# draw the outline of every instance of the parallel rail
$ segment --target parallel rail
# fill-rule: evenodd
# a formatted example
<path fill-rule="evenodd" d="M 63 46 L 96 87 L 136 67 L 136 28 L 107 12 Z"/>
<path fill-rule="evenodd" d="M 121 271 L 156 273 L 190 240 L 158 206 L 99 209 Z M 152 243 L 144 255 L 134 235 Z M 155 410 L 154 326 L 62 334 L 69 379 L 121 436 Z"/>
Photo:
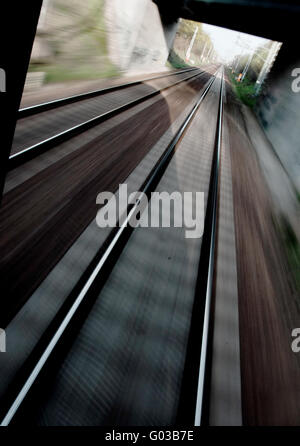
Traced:
<path fill-rule="evenodd" d="M 222 68 L 220 94 L 217 125 L 215 141 L 214 154 L 211 176 L 204 231 L 203 241 L 209 249 L 204 249 L 202 259 L 200 256 L 199 272 L 203 276 L 202 264 L 207 264 L 205 294 L 204 292 L 205 303 L 203 324 L 199 371 L 196 406 L 194 424 L 195 426 L 199 426 L 207 421 L 207 414 L 204 413 L 205 395 L 210 393 L 205 387 L 207 380 L 207 363 L 209 340 L 210 325 L 212 318 L 211 312 L 212 304 L 213 280 L 215 259 L 217 224 L 218 201 L 219 177 L 222 135 L 223 109 L 224 79 L 224 74 Z"/>
<path fill-rule="evenodd" d="M 139 203 L 139 197 L 135 203 L 128 206 L 126 219 L 120 226 L 113 229 L 104 249 L 101 248 L 84 275 L 77 293 L 68 306 L 56 322 L 55 327 L 51 329 L 51 335 L 47 334 L 47 339 L 37 357 L 33 359 L 30 369 L 14 394 L 2 420 L 1 426 L 7 426 L 12 421 L 21 405 L 39 377 L 55 350 L 61 346 L 62 341 L 72 330 L 72 325 L 76 325 L 76 317 L 78 317 L 80 312 L 84 313 L 91 297 L 95 296 L 101 290 L 107 279 L 111 270 L 118 259 L 131 234 L 135 230 L 128 223 L 137 210 Z M 177 145 L 187 129 L 215 80 L 215 76 L 212 76 L 206 84 L 199 98 L 159 159 L 147 177 L 139 190 L 149 198 L 164 174 L 176 150 Z"/>
<path fill-rule="evenodd" d="M 93 127 L 118 114 L 140 103 L 157 95 L 166 90 L 179 84 L 180 83 L 188 81 L 205 73 L 202 71 L 197 69 L 197 73 L 183 79 L 181 79 L 167 86 L 149 93 L 120 106 L 108 111 L 59 133 L 40 142 L 24 149 L 10 156 L 8 162 L 8 171 L 12 170 L 30 160 L 38 156 L 46 151 L 71 138 Z"/>
<path fill-rule="evenodd" d="M 222 137 L 224 81 L 223 67 L 220 72 L 221 78 L 216 131 L 214 144 L 206 211 L 200 257 L 198 267 L 198 273 L 188 342 L 179 404 L 177 416 L 177 423 L 181 425 L 192 424 L 196 426 L 209 425 L 209 408 L 212 350 L 214 310 L 213 287 L 217 231 L 218 197 L 220 169 L 220 161 Z"/>
<path fill-rule="evenodd" d="M 55 100 L 49 101 L 39 104 L 32 106 L 21 108 L 18 112 L 17 118 L 20 119 L 53 109 L 62 106 L 66 105 L 82 100 L 87 99 L 98 96 L 129 87 L 142 84 L 142 83 L 170 76 L 178 75 L 187 72 L 197 70 L 197 68 L 190 68 L 188 69 L 182 70 L 174 72 L 151 77 L 140 80 L 125 83 L 92 91 Z"/>

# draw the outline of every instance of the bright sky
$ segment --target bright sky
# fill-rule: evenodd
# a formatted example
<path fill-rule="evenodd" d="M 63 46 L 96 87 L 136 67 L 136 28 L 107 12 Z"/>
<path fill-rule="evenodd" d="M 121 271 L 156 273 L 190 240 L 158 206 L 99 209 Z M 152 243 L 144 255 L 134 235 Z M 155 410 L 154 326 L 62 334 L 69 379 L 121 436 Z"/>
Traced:
<path fill-rule="evenodd" d="M 214 45 L 215 50 L 224 61 L 227 62 L 233 59 L 236 54 L 241 54 L 243 50 L 242 48 L 244 45 L 249 47 L 248 51 L 246 48 L 244 51 L 248 53 L 253 49 L 266 43 L 267 39 L 262 38 L 255 36 L 249 34 L 241 33 L 227 29 L 207 24 L 203 24 L 203 31 L 207 33 L 210 37 Z"/>

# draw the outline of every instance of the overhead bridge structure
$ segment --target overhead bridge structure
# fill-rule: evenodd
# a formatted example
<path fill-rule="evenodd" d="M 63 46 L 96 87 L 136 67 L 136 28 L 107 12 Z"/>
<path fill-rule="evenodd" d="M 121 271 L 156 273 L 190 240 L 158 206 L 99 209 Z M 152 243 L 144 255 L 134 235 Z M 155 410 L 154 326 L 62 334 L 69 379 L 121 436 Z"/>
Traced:
<path fill-rule="evenodd" d="M 82 90 L 65 93 L 36 103 L 20 103 L 42 1 L 32 0 L 32 8 L 20 3 L 17 18 L 13 10 L 1 13 L 7 22 L 15 19 L 13 32 L 23 37 L 13 40 L 9 51 L 0 49 L 0 64 L 7 76 L 7 91 L 1 103 L 4 114 L 0 136 L 4 186 L 0 214 L 0 328 L 0 426 L 43 426 L 233 426 L 300 425 L 300 354 L 294 352 L 291 334 L 300 321 L 299 299 L 284 242 L 276 225 L 280 220 L 274 202 L 286 210 L 290 203 L 285 181 L 290 181 L 274 153 L 295 153 L 295 173 L 297 165 L 300 97 L 290 86 L 291 72 L 300 62 L 294 40 L 300 13 L 298 1 L 109 0 L 111 26 L 107 42 L 122 71 L 147 67 L 144 72 L 127 73 L 127 79 L 96 80 L 93 88 L 81 85 Z M 273 39 L 283 43 L 256 111 L 266 132 L 258 124 L 254 113 L 237 98 L 230 68 L 217 62 L 173 70 L 164 66 L 180 17 Z M 162 218 L 169 208 L 169 220 Z"/>
<path fill-rule="evenodd" d="M 159 9 L 164 28 L 169 29 L 171 24 L 175 25 L 180 17 L 234 30 L 240 32 L 251 34 L 283 43 L 265 84 L 255 110 L 257 116 L 279 158 L 289 172 L 298 190 L 300 190 L 300 175 L 299 171 L 300 159 L 298 147 L 298 123 L 300 119 L 300 91 L 293 91 L 292 84 L 300 70 L 299 40 L 296 36 L 300 21 L 300 2 L 296 0 L 198 0 L 153 0 Z"/>

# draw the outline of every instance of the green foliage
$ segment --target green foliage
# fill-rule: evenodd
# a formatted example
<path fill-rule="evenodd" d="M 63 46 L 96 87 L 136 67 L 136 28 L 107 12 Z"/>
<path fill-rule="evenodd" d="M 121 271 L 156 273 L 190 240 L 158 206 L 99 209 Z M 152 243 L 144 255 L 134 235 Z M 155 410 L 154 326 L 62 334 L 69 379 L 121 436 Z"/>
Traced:
<path fill-rule="evenodd" d="M 173 50 L 171 50 L 168 59 L 168 61 L 171 67 L 176 68 L 188 68 L 192 66 L 190 65 L 188 65 L 184 60 L 179 57 L 177 53 Z"/>
<path fill-rule="evenodd" d="M 87 65 L 83 66 L 81 65 L 78 69 L 68 67 L 61 65 L 43 66 L 43 70 L 46 74 L 45 82 L 48 83 L 57 82 L 61 82 L 75 80 L 90 80 L 94 79 L 111 77 L 120 75 L 119 73 L 113 65 L 107 63 L 107 65 L 100 70 L 96 70 L 91 66 Z"/>
<path fill-rule="evenodd" d="M 201 23 L 189 20 L 182 19 L 179 24 L 177 32 L 183 36 L 184 38 L 191 39 L 194 33 L 196 27 L 198 27 L 198 31 L 199 35 L 203 32 Z"/>
<path fill-rule="evenodd" d="M 243 103 L 251 108 L 253 108 L 256 103 L 257 99 L 257 97 L 255 93 L 255 83 L 246 76 L 242 82 L 238 82 L 235 75 L 231 74 L 230 75 L 231 81 L 234 89 L 236 93 L 239 98 Z"/>
<path fill-rule="evenodd" d="M 195 65 L 199 65 L 203 62 L 201 57 L 205 48 L 205 56 L 211 48 L 212 44 L 210 37 L 203 31 L 201 23 L 189 20 L 181 19 L 178 28 L 176 35 L 176 38 L 174 42 L 173 49 L 181 59 L 185 59 L 186 53 L 194 34 L 196 28 L 198 27 L 198 31 L 195 38 L 191 53 L 191 59 L 195 61 Z M 211 52 L 211 56 L 214 54 Z"/>
<path fill-rule="evenodd" d="M 270 48 L 273 42 L 268 40 L 265 44 L 256 49 L 247 72 L 247 77 L 251 80 L 255 82 L 264 64 L 264 62 L 267 58 Z M 247 53 L 242 56 L 238 55 L 235 57 L 231 65 L 235 67 L 237 71 L 242 72 L 249 61 L 249 57 L 251 57 L 251 53 Z"/>
<path fill-rule="evenodd" d="M 257 78 L 263 66 L 264 62 L 267 58 L 270 48 L 273 42 L 272 41 L 268 41 L 268 42 L 261 46 L 256 50 L 251 63 L 250 69 L 253 77 Z"/>
<path fill-rule="evenodd" d="M 52 14 L 49 18 L 47 33 L 47 44 L 51 51 L 52 56 L 48 57 L 47 59 L 30 64 L 29 71 L 42 71 L 46 73 L 45 83 L 84 79 L 93 79 L 114 76 L 118 74 L 117 68 L 112 64 L 108 57 L 106 32 L 104 18 L 104 0 L 86 0 L 85 6 L 73 0 L 53 0 L 51 7 Z"/>

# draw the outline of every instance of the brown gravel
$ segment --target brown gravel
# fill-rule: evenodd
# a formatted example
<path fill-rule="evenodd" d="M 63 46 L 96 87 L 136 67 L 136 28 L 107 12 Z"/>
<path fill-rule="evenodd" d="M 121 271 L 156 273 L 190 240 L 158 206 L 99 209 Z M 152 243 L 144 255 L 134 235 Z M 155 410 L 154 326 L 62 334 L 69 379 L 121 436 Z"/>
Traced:
<path fill-rule="evenodd" d="M 240 333 L 243 423 L 247 425 L 300 425 L 300 360 L 291 349 L 291 333 L 292 327 L 288 313 L 292 311 L 295 320 L 300 321 L 300 315 L 293 299 L 293 292 L 286 268 L 284 255 L 272 219 L 272 208 L 267 189 L 254 150 L 245 131 L 238 102 L 234 98 L 232 92 L 228 89 L 226 112 L 228 117 L 232 165 L 235 222 L 236 230 Z"/>

